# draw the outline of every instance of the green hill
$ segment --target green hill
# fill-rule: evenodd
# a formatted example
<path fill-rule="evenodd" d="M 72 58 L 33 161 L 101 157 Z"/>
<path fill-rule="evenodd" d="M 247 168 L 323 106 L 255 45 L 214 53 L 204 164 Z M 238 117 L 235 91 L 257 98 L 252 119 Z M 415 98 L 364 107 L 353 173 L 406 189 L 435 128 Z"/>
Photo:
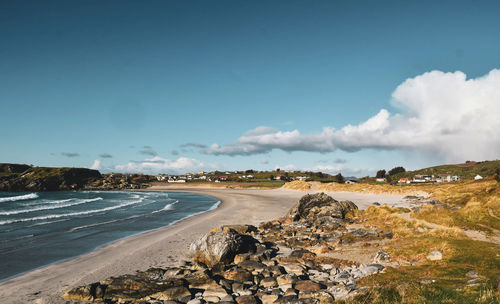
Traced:
<path fill-rule="evenodd" d="M 458 176 L 462 179 L 472 179 L 478 174 L 482 176 L 482 177 L 486 177 L 494 175 L 496 170 L 500 169 L 500 160 L 495 160 L 493 161 L 487 161 L 477 162 L 469 161 L 465 163 L 459 164 L 453 164 L 436 166 L 417 170 L 413 171 L 408 171 L 403 173 L 399 173 L 391 176 L 392 180 L 397 180 L 402 177 L 413 178 L 416 174 L 425 175 L 430 175 L 449 174 Z"/>

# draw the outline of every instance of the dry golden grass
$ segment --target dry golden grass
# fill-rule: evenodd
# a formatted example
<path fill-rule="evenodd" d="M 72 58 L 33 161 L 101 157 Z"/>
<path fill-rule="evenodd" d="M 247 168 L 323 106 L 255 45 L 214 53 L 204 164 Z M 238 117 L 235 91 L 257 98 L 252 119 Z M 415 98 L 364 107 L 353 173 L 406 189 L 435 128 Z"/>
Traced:
<path fill-rule="evenodd" d="M 466 181 L 458 183 L 448 183 L 419 185 L 355 184 L 321 183 L 315 182 L 295 181 L 284 184 L 283 188 L 304 191 L 315 190 L 329 192 L 354 192 L 378 194 L 390 194 L 426 196 L 438 200 L 451 206 L 459 206 L 460 210 L 454 210 L 447 208 L 436 208 L 432 206 L 426 206 L 418 212 L 412 214 L 412 217 L 433 223 L 450 227 L 466 227 L 470 229 L 479 230 L 489 232 L 496 230 L 500 230 L 500 184 L 491 178 L 478 181 Z"/>
<path fill-rule="evenodd" d="M 441 225 L 452 227 L 466 227 L 470 229 L 492 232 L 495 230 L 500 230 L 500 184 L 493 180 L 482 180 L 484 181 L 467 182 L 456 184 L 443 185 L 438 187 L 429 188 L 432 192 L 432 197 L 442 202 L 458 208 L 458 210 L 447 208 L 437 208 L 429 205 L 423 206 L 421 210 L 412 214 L 412 217 Z"/>
<path fill-rule="evenodd" d="M 302 191 L 306 191 L 311 190 L 312 186 L 312 183 L 303 181 L 296 180 L 294 181 L 285 183 L 282 187 L 285 189 L 295 190 Z"/>

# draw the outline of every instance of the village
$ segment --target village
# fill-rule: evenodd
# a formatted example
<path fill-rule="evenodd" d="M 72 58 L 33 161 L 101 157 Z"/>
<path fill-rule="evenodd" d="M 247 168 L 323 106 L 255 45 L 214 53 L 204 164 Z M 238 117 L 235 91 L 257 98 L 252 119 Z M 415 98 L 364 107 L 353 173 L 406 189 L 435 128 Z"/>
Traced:
<path fill-rule="evenodd" d="M 335 182 L 348 184 L 369 183 L 383 183 L 404 185 L 415 184 L 443 183 L 458 182 L 466 178 L 457 175 L 447 174 L 426 175 L 420 174 L 416 174 L 411 177 L 402 177 L 395 179 L 390 176 L 382 177 L 362 177 L 364 178 L 348 177 L 344 178 L 341 173 L 334 175 L 318 172 L 308 172 L 294 171 L 288 172 L 278 169 L 275 171 L 257 171 L 253 170 L 239 171 L 227 171 L 223 172 L 217 171 L 207 172 L 201 171 L 197 173 L 188 173 L 180 175 L 168 174 L 162 174 L 156 175 L 157 181 L 171 183 L 219 183 L 223 182 L 248 183 L 263 181 L 284 183 L 296 180 L 303 181 Z M 476 174 L 473 179 L 478 180 L 483 179 L 482 175 Z"/>

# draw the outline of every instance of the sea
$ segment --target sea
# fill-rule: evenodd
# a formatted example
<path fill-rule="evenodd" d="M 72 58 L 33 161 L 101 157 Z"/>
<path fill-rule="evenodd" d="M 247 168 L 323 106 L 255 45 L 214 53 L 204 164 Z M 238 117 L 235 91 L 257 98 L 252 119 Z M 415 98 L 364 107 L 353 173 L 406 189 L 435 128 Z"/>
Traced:
<path fill-rule="evenodd" d="M 218 199 L 200 194 L 168 192 L 93 191 L 80 191 L 76 192 L 55 192 L 21 193 L 0 192 L 0 281 L 4 281 L 35 269 L 82 255 L 117 240 L 148 231 L 171 225 L 181 220 L 216 208 L 221 203 Z"/>

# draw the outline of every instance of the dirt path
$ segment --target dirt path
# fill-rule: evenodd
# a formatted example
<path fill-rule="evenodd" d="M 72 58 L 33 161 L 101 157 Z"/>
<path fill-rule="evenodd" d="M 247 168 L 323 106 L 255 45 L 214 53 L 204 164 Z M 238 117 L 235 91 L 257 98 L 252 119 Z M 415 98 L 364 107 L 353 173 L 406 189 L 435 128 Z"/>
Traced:
<path fill-rule="evenodd" d="M 473 240 L 487 242 L 491 243 L 500 244 L 500 231 L 494 230 L 492 235 L 488 235 L 480 231 L 475 230 L 461 229 L 465 234 L 469 238 Z M 410 213 L 403 213 L 398 215 L 407 220 L 417 220 L 424 223 L 428 228 L 433 229 L 450 229 L 450 227 L 429 222 L 424 220 L 412 218 Z M 493 228 L 488 228 L 491 229 Z"/>

